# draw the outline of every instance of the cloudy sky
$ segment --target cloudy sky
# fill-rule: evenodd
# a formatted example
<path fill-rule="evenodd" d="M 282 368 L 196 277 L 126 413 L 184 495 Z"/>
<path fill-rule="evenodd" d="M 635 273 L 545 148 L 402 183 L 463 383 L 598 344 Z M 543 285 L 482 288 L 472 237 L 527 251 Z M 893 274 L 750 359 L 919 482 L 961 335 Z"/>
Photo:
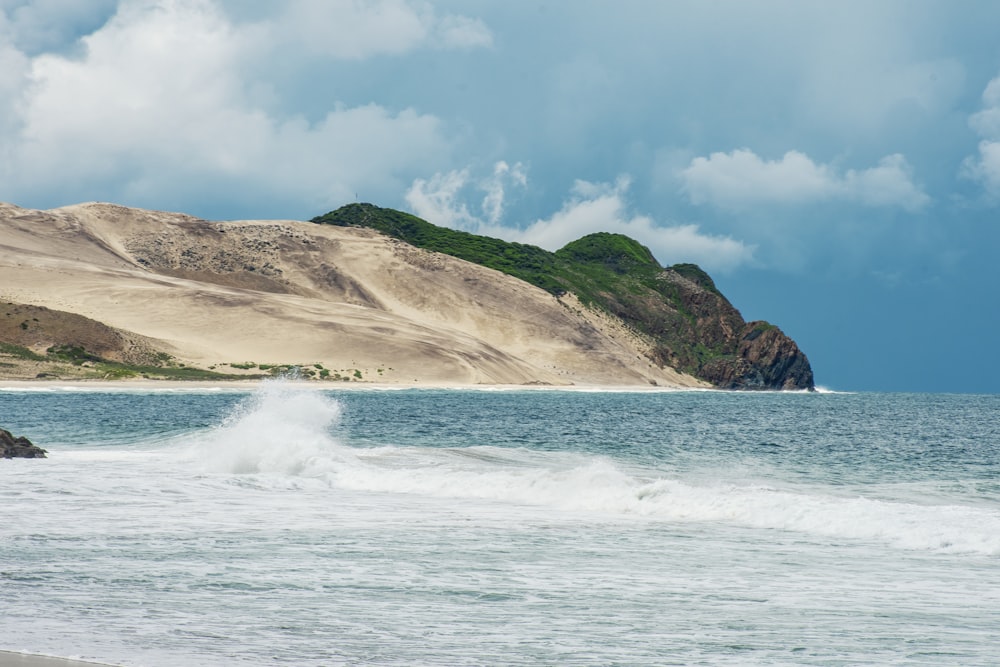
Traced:
<path fill-rule="evenodd" d="M 717 0 L 529 2 L 406 0 L 0 0 L 0 200 L 38 209 L 96 200 L 189 213 L 211 219 L 308 218 L 357 200 L 411 211 L 433 222 L 554 249 L 590 231 L 623 232 L 647 244 L 662 263 L 697 262 L 748 319 L 770 319 L 797 340 L 812 360 L 819 384 L 841 390 L 1000 392 L 1000 39 L 1000 3 L 901 0 L 822 2 Z"/>

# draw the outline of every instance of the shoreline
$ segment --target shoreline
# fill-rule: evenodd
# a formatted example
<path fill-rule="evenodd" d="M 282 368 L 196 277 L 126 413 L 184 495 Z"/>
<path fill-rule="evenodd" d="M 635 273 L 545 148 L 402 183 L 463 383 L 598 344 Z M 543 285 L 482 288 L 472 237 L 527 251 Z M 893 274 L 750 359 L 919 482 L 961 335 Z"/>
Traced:
<path fill-rule="evenodd" d="M 661 393 L 726 391 L 713 388 L 655 385 L 583 385 L 499 384 L 472 384 L 437 382 L 399 383 L 355 382 L 325 382 L 279 378 L 215 381 L 153 380 L 146 379 L 128 380 L 0 380 L 0 391 L 24 391 L 71 392 L 75 391 L 114 392 L 120 391 L 167 392 L 253 392 L 263 386 L 277 384 L 299 390 L 337 391 L 394 391 L 419 390 L 486 391 L 544 391 L 618 393 Z"/>

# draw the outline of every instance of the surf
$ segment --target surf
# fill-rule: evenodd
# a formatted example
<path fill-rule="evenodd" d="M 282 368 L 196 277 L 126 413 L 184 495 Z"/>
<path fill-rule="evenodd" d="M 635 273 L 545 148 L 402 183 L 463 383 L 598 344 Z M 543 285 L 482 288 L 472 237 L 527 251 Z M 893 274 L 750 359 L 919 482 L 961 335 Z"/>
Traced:
<path fill-rule="evenodd" d="M 841 488 L 759 480 L 714 480 L 704 475 L 688 478 L 665 476 L 662 470 L 643 469 L 610 457 L 584 453 L 475 445 L 464 447 L 393 446 L 353 447 L 345 442 L 350 436 L 342 431 L 343 404 L 332 396 L 271 380 L 239 403 L 219 425 L 199 434 L 187 449 L 187 458 L 206 472 L 225 475 L 309 479 L 337 490 L 495 503 L 546 511 L 555 516 L 600 520 L 719 523 L 762 530 L 789 531 L 827 540 L 863 540 L 901 548 L 957 553 L 1000 554 L 1000 513 L 993 507 L 920 503 L 844 494 Z"/>

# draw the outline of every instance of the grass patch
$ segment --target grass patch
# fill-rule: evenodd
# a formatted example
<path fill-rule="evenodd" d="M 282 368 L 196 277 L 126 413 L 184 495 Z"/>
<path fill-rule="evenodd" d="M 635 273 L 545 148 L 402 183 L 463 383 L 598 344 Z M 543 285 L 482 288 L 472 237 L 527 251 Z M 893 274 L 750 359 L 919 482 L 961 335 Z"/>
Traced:
<path fill-rule="evenodd" d="M 49 359 L 46 356 L 40 355 L 24 347 L 8 343 L 0 342 L 0 354 L 4 354 L 18 358 L 33 361 L 45 361 Z"/>
<path fill-rule="evenodd" d="M 258 368 L 257 363 L 251 361 L 251 362 L 238 363 L 234 363 L 228 364 L 233 368 L 248 370 Z"/>
<path fill-rule="evenodd" d="M 49 358 L 60 361 L 69 362 L 75 365 L 81 365 L 87 362 L 103 362 L 110 363 L 99 356 L 95 354 L 87 352 L 84 347 L 80 346 L 66 345 L 59 345 L 48 348 L 47 353 Z"/>
<path fill-rule="evenodd" d="M 227 374 L 203 369 L 188 367 L 127 366 L 118 366 L 124 370 L 133 372 L 140 376 L 156 379 L 175 380 L 202 380 L 206 381 L 221 380 L 235 380 L 258 379 L 266 377 L 262 375 Z"/>
<path fill-rule="evenodd" d="M 27 348 L 9 343 L 0 342 L 0 354 L 23 360 L 50 364 L 55 368 L 49 368 L 47 372 L 40 373 L 38 377 L 60 377 L 68 375 L 74 377 L 107 379 L 111 380 L 143 377 L 152 379 L 175 380 L 196 380 L 213 381 L 253 379 L 265 377 L 264 375 L 245 375 L 227 374 L 178 364 L 171 355 L 159 353 L 154 357 L 160 364 L 129 364 L 106 359 L 77 345 L 59 345 L 50 347 L 45 355 L 38 354 Z M 18 364 L 3 362 L 0 367 L 16 368 Z M 64 369 L 56 372 L 58 368 Z"/>

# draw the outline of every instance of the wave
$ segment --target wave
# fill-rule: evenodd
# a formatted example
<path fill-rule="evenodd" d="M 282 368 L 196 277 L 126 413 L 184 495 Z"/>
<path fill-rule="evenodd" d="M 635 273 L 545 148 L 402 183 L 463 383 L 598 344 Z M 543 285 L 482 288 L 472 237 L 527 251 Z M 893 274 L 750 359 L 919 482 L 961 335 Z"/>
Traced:
<path fill-rule="evenodd" d="M 985 506 L 935 505 L 839 495 L 828 487 L 784 488 L 758 483 L 710 483 L 664 478 L 661 472 L 629 469 L 623 462 L 589 454 L 478 446 L 459 448 L 405 447 L 352 448 L 341 443 L 332 434 L 342 415 L 341 403 L 321 393 L 293 388 L 278 381 L 265 383 L 258 392 L 242 402 L 228 419 L 216 428 L 202 434 L 189 453 L 208 471 L 236 475 L 272 475 L 315 479 L 337 489 L 484 501 L 539 507 L 603 520 L 612 517 L 674 522 L 713 522 L 759 529 L 791 531 L 834 540 L 869 540 L 900 548 L 1000 555 L 1000 511 Z"/>
<path fill-rule="evenodd" d="M 822 386 L 817 385 L 814 389 L 815 392 L 819 394 L 827 394 L 848 395 L 852 395 L 858 392 L 838 390 Z"/>
<path fill-rule="evenodd" d="M 294 388 L 284 380 L 263 381 L 256 392 L 239 403 L 219 427 L 195 437 L 188 451 L 189 456 L 197 458 L 206 470 L 236 474 L 273 473 L 301 476 L 317 476 L 356 459 L 351 450 L 337 443 L 328 432 L 340 420 L 341 404 L 317 392 Z"/>

